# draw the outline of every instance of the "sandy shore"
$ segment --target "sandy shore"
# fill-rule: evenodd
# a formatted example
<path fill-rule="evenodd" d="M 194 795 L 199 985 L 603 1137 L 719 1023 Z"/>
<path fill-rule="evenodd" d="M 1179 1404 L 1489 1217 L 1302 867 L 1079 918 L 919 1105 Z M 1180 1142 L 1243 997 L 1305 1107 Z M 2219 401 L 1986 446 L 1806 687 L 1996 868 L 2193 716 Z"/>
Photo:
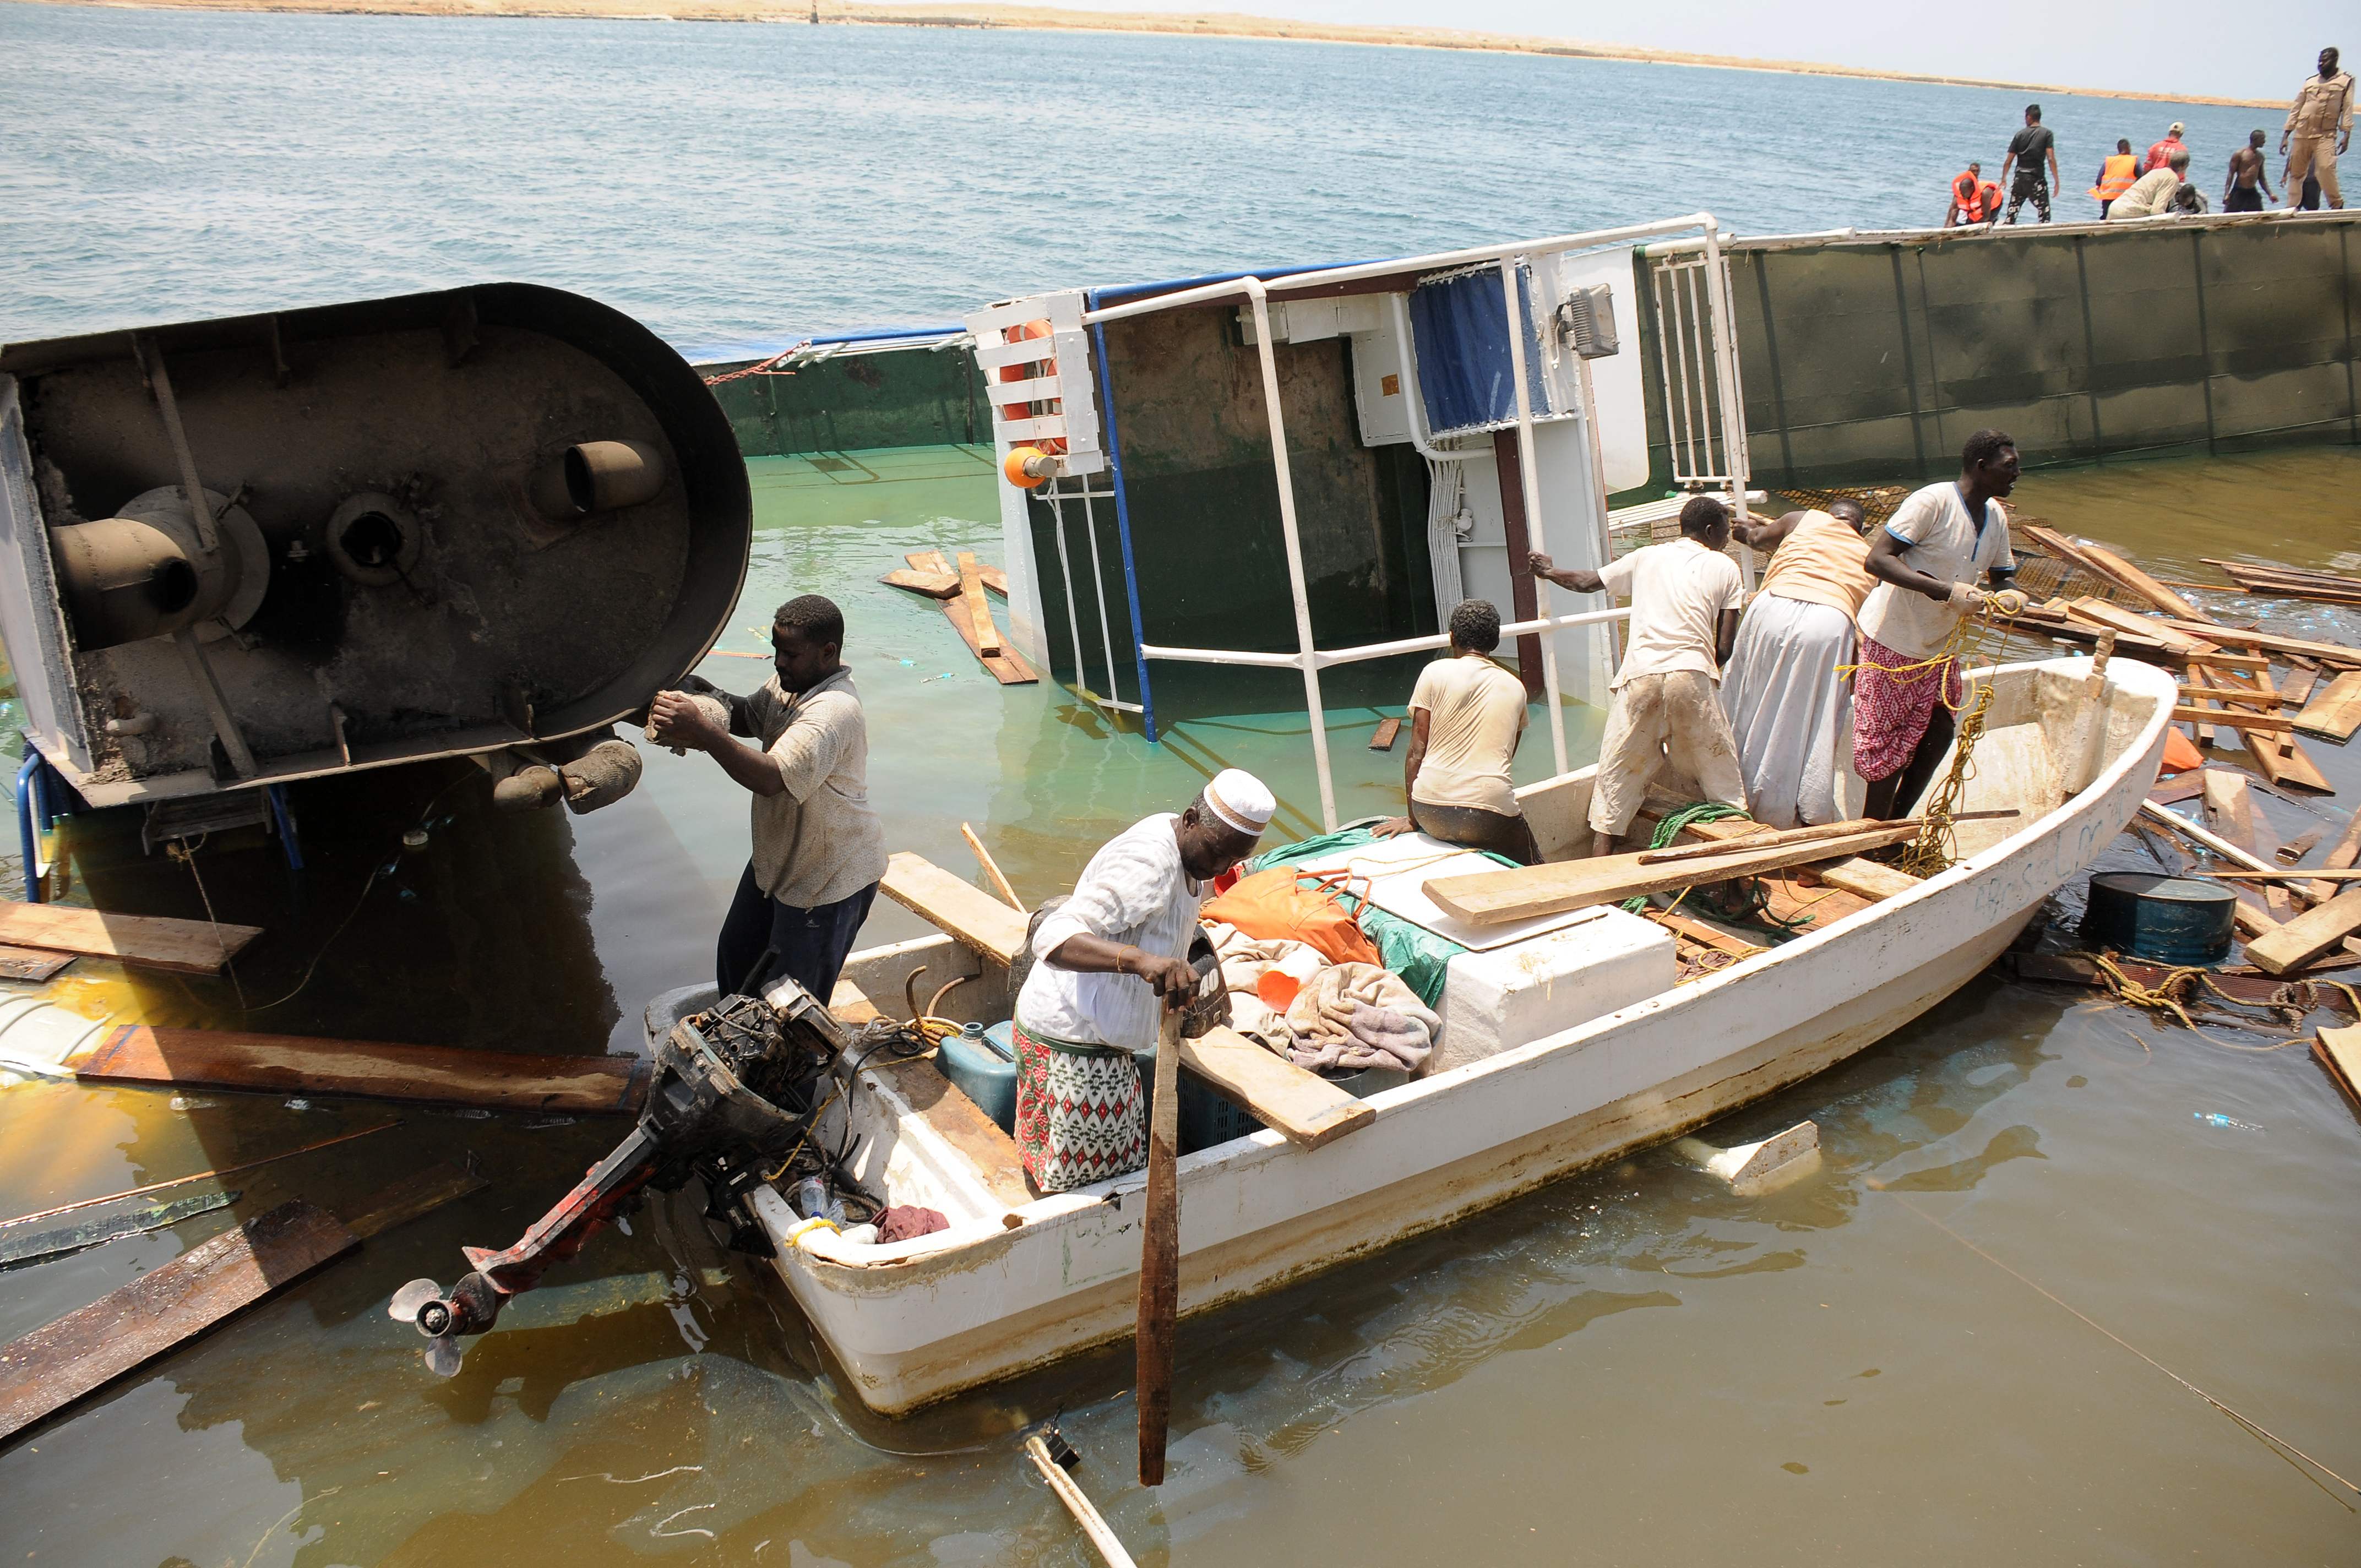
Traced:
<path fill-rule="evenodd" d="M 1946 85 L 1960 85 L 2120 99 L 2232 106 L 2280 107 L 2279 101 L 2137 93 L 2067 85 L 1880 71 L 1820 63 L 1640 49 L 1552 38 L 1429 28 L 1346 26 L 1268 18 L 1232 13 L 1199 14 L 1081 11 L 1011 5 L 876 5 L 831 0 L 799 5 L 771 0 L 45 0 L 49 3 L 155 8 L 376 15 L 717 21 L 1087 31 L 1266 38 L 1515 53 Z"/>

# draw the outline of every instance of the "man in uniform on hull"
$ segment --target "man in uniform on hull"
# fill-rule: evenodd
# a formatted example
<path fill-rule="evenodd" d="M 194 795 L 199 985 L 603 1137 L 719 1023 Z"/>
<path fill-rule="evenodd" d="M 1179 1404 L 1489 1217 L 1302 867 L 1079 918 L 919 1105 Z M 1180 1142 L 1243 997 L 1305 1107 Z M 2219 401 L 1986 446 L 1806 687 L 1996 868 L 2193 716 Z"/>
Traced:
<path fill-rule="evenodd" d="M 2019 211 L 2027 198 L 2033 202 L 2039 223 L 2051 222 L 2050 192 L 2063 187 L 2059 176 L 2054 134 L 2043 126 L 2041 106 L 2035 103 L 2026 107 L 2024 126 L 2013 137 L 2004 161 L 2000 182 L 2010 191 L 2004 221 L 2013 226 L 2017 221 Z M 2015 168 L 2013 181 L 2009 170 Z"/>
<path fill-rule="evenodd" d="M 1451 615 L 1449 656 L 1433 661 L 1421 672 L 1408 705 L 1413 727 L 1404 771 L 1407 815 L 1378 826 L 1375 834 L 1385 838 L 1415 829 L 1438 839 L 1501 854 L 1528 866 L 1541 859 L 1532 830 L 1516 801 L 1510 767 L 1529 718 L 1523 684 L 1490 659 L 1501 638 L 1498 608 L 1485 600 L 1468 599 L 1456 606 Z"/>
<path fill-rule="evenodd" d="M 2319 52 L 2316 74 L 2301 85 L 2284 126 L 2279 150 L 2290 158 L 2284 181 L 2290 208 L 2295 206 L 2307 176 L 2316 176 L 2322 192 L 2331 208 L 2343 209 L 2335 159 L 2349 148 L 2356 93 L 2354 75 L 2339 69 L 2339 50 L 2332 46 Z"/>
<path fill-rule="evenodd" d="M 1017 1058 L 1016 1140 L 1026 1175 L 1045 1193 L 1068 1190 L 1141 1168 L 1147 1147 L 1141 1071 L 1137 1058 L 1158 1045 L 1159 1010 L 1183 1007 L 1195 989 L 1188 955 L 1202 905 L 1214 879 L 1252 853 L 1275 810 L 1274 796 L 1255 776 L 1232 768 L 1218 774 L 1185 810 L 1149 816 L 1107 842 L 1091 858 L 1071 896 L 1038 920 L 1028 940 L 1034 962 L 1016 1000 L 1014 1036 Z"/>
<path fill-rule="evenodd" d="M 1716 498 L 1697 495 L 1680 512 L 1682 538 L 1632 551 L 1596 571 L 1554 568 L 1551 556 L 1534 552 L 1526 564 L 1534 575 L 1577 592 L 1628 595 L 1631 602 L 1626 654 L 1612 682 L 1613 700 L 1602 741 L 1589 813 L 1594 855 L 1609 854 L 1641 809 L 1648 784 L 1666 762 L 1692 778 L 1707 798 L 1744 811 L 1747 805 L 1734 738 L 1715 688 L 1733 647 L 1745 593 L 1738 568 L 1724 552 L 1730 531 L 1728 509 Z"/>
<path fill-rule="evenodd" d="M 1839 498 L 1824 510 L 1790 512 L 1772 522 L 1734 528 L 1742 543 L 1773 553 L 1756 595 L 1745 612 L 1722 682 L 1721 699 L 1736 740 L 1745 791 L 1754 819 L 1781 829 L 1843 820 L 1839 795 L 1850 730 L 1850 688 L 1841 671 L 1854 662 L 1855 617 L 1874 582 L 1867 574 L 1866 519 L 1860 502 Z"/>
<path fill-rule="evenodd" d="M 1954 711 L 1965 697 L 1953 641 L 1966 618 L 1982 608 L 1987 597 L 1980 580 L 1999 590 L 2000 609 L 2011 615 L 2024 609 L 2024 596 L 2008 586 L 2016 569 L 1999 499 L 2010 493 L 2020 474 L 2020 459 L 2012 437 L 1996 429 L 1976 431 L 1964 444 L 1960 478 L 1925 487 L 1908 497 L 1871 543 L 1865 567 L 1877 581 L 1859 612 L 1859 662 L 1853 707 L 1854 769 L 1868 785 L 1864 816 L 1886 820 L 1905 815 L 1925 790 L 1955 733 Z"/>

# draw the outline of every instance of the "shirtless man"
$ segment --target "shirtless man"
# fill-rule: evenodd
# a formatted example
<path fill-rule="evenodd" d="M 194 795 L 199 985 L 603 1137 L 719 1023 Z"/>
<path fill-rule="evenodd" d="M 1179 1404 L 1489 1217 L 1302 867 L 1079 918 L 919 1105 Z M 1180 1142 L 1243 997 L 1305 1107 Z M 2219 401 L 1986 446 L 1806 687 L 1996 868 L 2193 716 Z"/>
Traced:
<path fill-rule="evenodd" d="M 2262 212 L 2267 203 L 2276 203 L 2277 198 L 2268 183 L 2263 149 L 2267 140 L 2266 131 L 2259 129 L 2251 132 L 2249 145 L 2235 152 L 2230 159 L 2222 210 L 2225 213 Z"/>

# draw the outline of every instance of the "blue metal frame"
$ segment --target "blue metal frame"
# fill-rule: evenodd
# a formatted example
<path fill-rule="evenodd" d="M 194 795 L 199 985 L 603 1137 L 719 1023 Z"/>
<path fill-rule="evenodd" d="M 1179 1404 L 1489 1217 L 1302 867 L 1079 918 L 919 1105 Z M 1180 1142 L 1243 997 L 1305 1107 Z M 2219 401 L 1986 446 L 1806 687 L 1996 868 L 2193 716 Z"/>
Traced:
<path fill-rule="evenodd" d="M 44 761 L 27 740 L 25 759 L 16 776 L 15 794 L 27 903 L 38 904 L 43 902 L 39 879 L 35 869 L 38 863 L 37 830 L 33 819 L 34 802 L 38 788 L 38 778 Z"/>
<path fill-rule="evenodd" d="M 1111 378 L 1104 323 L 1093 323 L 1091 329 L 1111 483 L 1115 503 L 1120 551 L 1135 647 L 1135 661 L 1144 732 L 1150 744 L 1159 740 L 1144 648 L 1144 631 Z M 1093 290 L 1085 294 L 1090 309 L 1099 309 L 1102 291 Z M 1112 699 L 1120 694 L 1109 693 Z"/>
<path fill-rule="evenodd" d="M 267 808 L 271 813 L 277 827 L 284 856 L 291 870 L 301 872 L 304 868 L 295 819 L 286 796 L 286 784 L 270 784 L 262 786 Z"/>

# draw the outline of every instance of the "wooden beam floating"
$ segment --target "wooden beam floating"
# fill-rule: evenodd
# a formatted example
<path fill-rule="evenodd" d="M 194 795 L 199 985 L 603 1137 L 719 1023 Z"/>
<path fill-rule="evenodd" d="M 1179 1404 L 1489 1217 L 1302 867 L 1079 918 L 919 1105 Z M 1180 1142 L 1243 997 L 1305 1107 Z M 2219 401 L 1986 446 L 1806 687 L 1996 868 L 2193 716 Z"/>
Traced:
<path fill-rule="evenodd" d="M 215 974 L 264 931 L 261 927 L 163 917 L 137 916 L 54 905 L 0 900 L 0 944 L 116 959 L 126 964 L 185 973 Z"/>
<path fill-rule="evenodd" d="M 2269 974 L 2285 976 L 2337 947 L 2361 928 L 2361 888 L 2341 894 L 2271 931 L 2249 940 L 2245 950 L 2248 960 Z"/>

